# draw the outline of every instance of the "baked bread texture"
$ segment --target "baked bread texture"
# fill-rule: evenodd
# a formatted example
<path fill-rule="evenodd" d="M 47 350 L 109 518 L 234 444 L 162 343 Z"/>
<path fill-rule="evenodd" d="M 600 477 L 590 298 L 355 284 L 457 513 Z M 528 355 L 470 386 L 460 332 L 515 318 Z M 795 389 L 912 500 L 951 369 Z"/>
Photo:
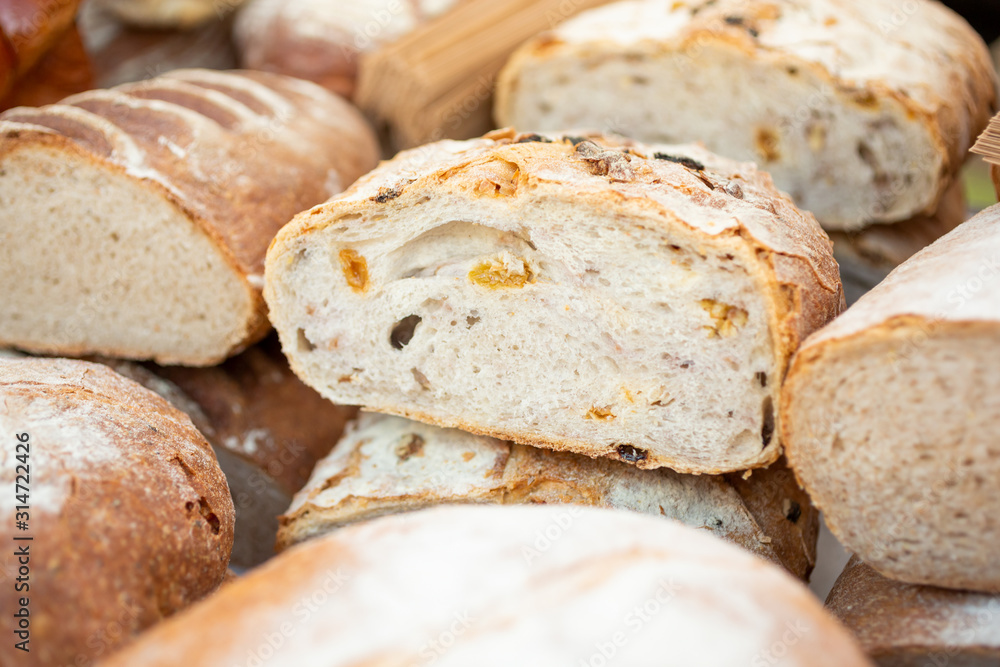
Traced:
<path fill-rule="evenodd" d="M 933 213 L 958 172 L 970 146 L 996 109 L 996 77 L 987 47 L 977 33 L 959 16 L 934 0 L 912 0 L 903 11 L 895 0 L 814 0 L 772 0 L 750 3 L 743 0 L 628 0 L 585 12 L 526 43 L 514 54 L 499 77 L 495 107 L 497 122 L 531 132 L 576 127 L 611 130 L 645 141 L 670 142 L 702 141 L 710 149 L 731 158 L 756 161 L 799 206 L 812 212 L 826 229 L 857 229 L 873 222 L 895 222 Z"/>
<path fill-rule="evenodd" d="M 306 386 L 292 373 L 274 337 L 263 342 L 215 367 L 205 368 L 143 366 L 127 361 L 104 359 L 100 361 L 155 392 L 191 417 L 193 423 L 212 445 L 229 485 L 236 513 L 235 539 L 231 563 L 242 568 L 252 567 L 273 556 L 279 516 L 288 508 L 294 494 L 304 486 L 317 462 L 329 453 L 331 447 L 340 437 L 346 424 L 357 412 L 356 408 L 334 405 Z"/>
<path fill-rule="evenodd" d="M 839 577 L 826 602 L 826 606 L 856 637 L 864 649 L 877 664 L 884 667 L 923 667 L 931 665 L 946 665 L 956 667 L 993 667 L 1000 662 L 1000 598 L 995 594 L 977 593 L 906 584 L 885 578 L 854 555 Z"/>
<path fill-rule="evenodd" d="M 1000 474 L 1000 357 L 996 352 L 1000 336 L 1000 307 L 994 283 L 1000 274 L 1000 205 L 989 208 L 902 264 L 882 282 L 832 323 L 808 339 L 794 359 L 783 391 L 780 421 L 789 462 L 831 528 L 844 545 L 885 576 L 912 583 L 995 591 L 1000 587 L 1000 565 L 994 550 L 1000 539 L 1000 505 L 992 487 Z"/>
<path fill-rule="evenodd" d="M 779 457 L 775 410 L 787 361 L 801 339 L 840 312 L 843 296 L 829 241 L 814 219 L 774 189 L 768 175 L 691 146 L 625 146 L 601 139 L 545 137 L 500 131 L 468 142 L 445 141 L 402 153 L 361 180 L 343 195 L 299 215 L 278 236 L 268 252 L 265 297 L 292 369 L 308 384 L 333 401 L 526 444 L 624 460 L 643 468 L 670 467 L 681 472 L 719 473 L 766 465 Z"/>
<path fill-rule="evenodd" d="M 676 523 L 630 513 L 569 506 L 468 506 L 440 508 L 388 517 L 348 527 L 291 549 L 226 587 L 199 606 L 148 632 L 144 638 L 109 660 L 108 665 L 240 665 L 264 645 L 268 665 L 306 667 L 434 664 L 441 667 L 519 665 L 621 664 L 639 667 L 662 665 L 717 667 L 758 663 L 816 667 L 870 664 L 849 634 L 830 616 L 802 585 L 780 569 L 704 533 Z M 225 633 L 214 623 L 227 618 Z M 301 609 L 290 622 L 289 610 Z"/>
<path fill-rule="evenodd" d="M 458 503 L 517 504 L 568 503 L 627 510 L 673 519 L 713 533 L 785 568 L 801 579 L 807 579 L 814 562 L 819 516 L 782 461 L 754 472 L 746 484 L 739 487 L 724 477 L 684 475 L 668 470 L 642 471 L 625 463 L 545 450 L 373 413 L 364 413 L 328 456 L 318 464 L 308 484 L 298 493 L 281 522 L 278 538 L 279 549 L 346 525 L 382 515 Z M 743 493 L 762 501 L 758 503 L 746 503 Z"/>
<path fill-rule="evenodd" d="M 233 33 L 243 67 L 275 72 L 313 81 L 339 94 L 349 97 L 354 94 L 360 56 L 396 40 L 451 8 L 459 0 L 251 0 L 237 15 Z"/>
<path fill-rule="evenodd" d="M 180 70 L 143 82 L 83 93 L 48 107 L 11 109 L 0 115 L 0 267 L 6 290 L 0 305 L 0 343 L 42 353 L 73 355 L 94 354 L 194 365 L 213 365 L 262 337 L 269 328 L 261 295 L 264 253 L 275 232 L 296 213 L 335 194 L 376 162 L 376 141 L 359 113 L 343 100 L 310 83 L 268 73 Z"/>
<path fill-rule="evenodd" d="M 63 359 L 0 359 L 0 432 L 8 445 L 0 449 L 0 477 L 6 492 L 0 495 L 0 510 L 7 519 L 0 526 L 3 543 L 4 586 L 0 587 L 0 629 L 7 639 L 0 645 L 0 665 L 59 665 L 92 663 L 133 639 L 140 631 L 214 590 L 225 577 L 233 540 L 233 505 L 223 476 L 210 447 L 188 418 L 161 398 L 99 364 Z M 23 629 L 14 613 L 26 605 L 30 611 L 28 653 L 15 649 L 15 631 Z M 16 578 L 26 571 L 28 588 L 15 588 Z M 27 529 L 16 529 L 15 518 L 27 522 Z M 25 497 L 15 498 L 15 482 L 27 487 L 16 490 Z M 15 551 L 26 547 L 25 561 Z"/>

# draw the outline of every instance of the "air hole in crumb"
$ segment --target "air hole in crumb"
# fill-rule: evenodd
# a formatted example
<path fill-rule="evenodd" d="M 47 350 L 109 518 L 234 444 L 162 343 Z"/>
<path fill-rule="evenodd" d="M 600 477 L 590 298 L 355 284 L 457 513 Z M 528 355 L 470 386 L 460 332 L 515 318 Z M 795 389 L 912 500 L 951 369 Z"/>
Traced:
<path fill-rule="evenodd" d="M 783 509 L 786 519 L 795 524 L 801 516 L 801 507 L 798 502 L 790 499 L 785 499 L 783 505 Z"/>
<path fill-rule="evenodd" d="M 414 456 L 422 457 L 425 440 L 419 434 L 410 434 L 404 437 L 403 441 L 395 448 L 395 453 L 400 461 L 405 461 Z"/>
<path fill-rule="evenodd" d="M 199 510 L 201 515 L 209 526 L 213 534 L 217 535 L 220 533 L 221 523 L 216 514 L 212 511 L 210 506 L 205 498 L 201 497 L 199 500 Z"/>
<path fill-rule="evenodd" d="M 316 347 L 308 338 L 302 328 L 297 329 L 297 347 L 299 352 L 310 352 L 316 349 Z"/>
<path fill-rule="evenodd" d="M 766 372 L 755 372 L 755 377 L 759 383 L 761 387 L 767 387 L 767 376 Z"/>
<path fill-rule="evenodd" d="M 390 337 L 390 343 L 394 349 L 401 350 L 412 340 L 416 327 L 422 320 L 421 316 L 411 315 L 396 323 L 391 332 Z"/>
<path fill-rule="evenodd" d="M 467 327 L 470 328 L 481 321 L 481 318 L 478 316 L 473 316 L 471 315 L 466 317 Z"/>
<path fill-rule="evenodd" d="M 646 450 L 640 449 L 628 444 L 618 445 L 616 450 L 619 457 L 623 460 L 630 463 L 634 463 L 646 460 L 648 454 Z"/>
<path fill-rule="evenodd" d="M 771 443 L 774 431 L 775 421 L 772 398 L 769 396 L 765 398 L 763 405 L 763 422 L 761 434 L 764 449 Z"/>

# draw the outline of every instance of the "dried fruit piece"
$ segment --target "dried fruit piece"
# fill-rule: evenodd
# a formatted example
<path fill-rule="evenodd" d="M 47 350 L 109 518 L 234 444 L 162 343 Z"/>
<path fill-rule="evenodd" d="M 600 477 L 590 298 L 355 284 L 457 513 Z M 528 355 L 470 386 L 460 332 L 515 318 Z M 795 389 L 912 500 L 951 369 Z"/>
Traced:
<path fill-rule="evenodd" d="M 511 288 L 522 288 L 527 284 L 535 282 L 534 273 L 526 260 L 515 256 L 505 251 L 476 264 L 470 271 L 468 275 L 471 282 L 490 289 Z"/>
<path fill-rule="evenodd" d="M 343 273 L 348 284 L 354 291 L 359 293 L 366 292 L 369 280 L 367 263 L 364 257 L 352 249 L 344 249 L 339 252 L 339 259 Z"/>
<path fill-rule="evenodd" d="M 614 415 L 608 407 L 600 407 L 594 406 L 588 410 L 584 418 L 602 421 L 606 421 L 615 419 L 616 415 Z"/>
<path fill-rule="evenodd" d="M 699 305 L 712 317 L 714 325 L 704 327 L 709 333 L 709 338 L 732 336 L 747 322 L 747 311 L 737 307 L 710 299 L 702 299 Z"/>

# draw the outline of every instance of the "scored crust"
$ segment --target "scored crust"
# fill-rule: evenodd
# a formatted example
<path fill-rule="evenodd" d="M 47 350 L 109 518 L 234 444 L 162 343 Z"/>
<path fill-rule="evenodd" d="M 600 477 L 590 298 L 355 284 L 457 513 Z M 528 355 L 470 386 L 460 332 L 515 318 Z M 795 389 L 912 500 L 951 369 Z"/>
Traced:
<path fill-rule="evenodd" d="M 93 345 L 81 333 L 70 340 L 64 331 L 37 338 L 30 332 L 13 334 L 2 342 L 36 352 L 71 355 L 95 354 L 195 365 L 212 365 L 261 338 L 270 327 L 261 293 L 265 248 L 279 228 L 298 212 L 335 194 L 376 163 L 377 148 L 374 136 L 359 113 L 345 101 L 310 83 L 269 73 L 177 70 L 150 80 L 74 95 L 53 106 L 13 109 L 0 115 L 0 158 L 6 168 L 0 174 L 8 179 L 28 178 L 16 171 L 39 155 L 50 163 L 77 165 L 77 174 L 91 168 L 108 176 L 95 187 L 133 188 L 146 216 L 161 215 L 181 234 L 190 234 L 190 253 L 203 252 L 212 259 L 191 256 L 191 263 L 210 262 L 216 275 L 228 270 L 228 284 L 205 285 L 204 290 L 233 293 L 224 303 L 236 312 L 213 316 L 228 318 L 223 340 L 181 341 L 176 349 L 144 350 L 142 341 L 115 345 Z M 93 323 L 74 312 L 63 329 L 84 331 Z M 13 207 L 22 188 L 11 185 L 7 205 Z M 152 298 L 169 300 L 169 287 L 159 286 L 163 292 Z M 26 285 L 30 276 L 20 276 L 14 284 Z M 117 283 L 129 283 L 131 276 L 120 276 Z M 95 239 L 103 248 L 112 242 Z"/>
<path fill-rule="evenodd" d="M 500 229 L 526 225 L 524 202 L 554 201 L 561 206 L 586 207 L 641 233 L 673 235 L 699 250 L 707 248 L 745 258 L 748 272 L 764 304 L 771 367 L 762 383 L 775 406 L 788 359 L 805 336 L 838 314 L 844 297 L 829 240 L 810 215 L 802 212 L 774 189 L 768 176 L 748 165 L 727 161 L 696 147 L 646 146 L 593 136 L 599 144 L 579 137 L 551 138 L 505 130 L 465 142 L 441 142 L 403 153 L 363 178 L 341 196 L 299 215 L 279 233 L 268 252 L 265 298 L 293 369 L 304 381 L 335 402 L 365 404 L 367 408 L 525 444 L 620 458 L 644 467 L 669 466 L 681 472 L 723 472 L 765 465 L 779 457 L 780 447 L 767 431 L 763 450 L 701 460 L 642 452 L 632 455 L 628 449 L 538 430 L 514 429 L 467 417 L 461 409 L 446 413 L 438 407 L 415 407 L 388 390 L 382 395 L 361 391 L 357 381 L 326 377 L 318 359 L 336 359 L 338 340 L 310 341 L 304 331 L 323 316 L 314 314 L 324 306 L 303 303 L 290 276 L 313 243 L 318 254 L 323 233 L 335 233 L 359 241 L 377 233 L 364 219 L 415 215 L 415 209 L 432 200 L 489 207 L 482 224 Z M 367 290 L 367 281 L 344 302 L 377 297 L 380 289 Z M 308 289 L 315 291 L 321 277 L 312 272 Z M 333 256 L 321 271 L 339 271 Z M 324 305 L 333 296 L 323 292 Z M 345 272 L 348 283 L 358 278 Z"/>

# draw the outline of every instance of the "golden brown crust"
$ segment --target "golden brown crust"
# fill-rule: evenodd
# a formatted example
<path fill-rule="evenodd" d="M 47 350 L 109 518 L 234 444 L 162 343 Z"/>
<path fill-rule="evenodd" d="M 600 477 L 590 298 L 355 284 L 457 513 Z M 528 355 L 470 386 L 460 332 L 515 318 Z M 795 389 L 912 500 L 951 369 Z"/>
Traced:
<path fill-rule="evenodd" d="M 17 106 L 39 106 L 52 103 L 67 96 L 93 88 L 94 81 L 88 55 L 77 27 L 71 26 L 51 48 L 6 96 L 0 95 L 0 111 Z"/>
<path fill-rule="evenodd" d="M 141 630 L 213 591 L 225 577 L 233 536 L 234 513 L 226 482 L 209 446 L 186 417 L 161 398 L 99 364 L 58 359 L 0 360 L 0 418 L 6 438 L 14 443 L 14 431 L 30 435 L 32 565 L 30 591 L 32 664 L 70 664 L 81 654 L 92 660 L 132 639 Z M 0 647 L 0 664 L 19 664 L 10 641 Z M 16 595 L 12 586 L 3 586 L 4 611 L 16 609 Z M 14 618 L 5 612 L 0 628 L 12 637 Z M 4 464 L 4 474 L 13 473 L 13 444 Z M 11 520 L 1 530 L 10 545 L 14 526 Z"/>
<path fill-rule="evenodd" d="M 294 214 L 333 195 L 372 166 L 378 157 L 375 139 L 361 115 L 346 102 L 306 82 L 260 72 L 211 72 L 207 70 L 180 70 L 143 82 L 75 95 L 56 105 L 34 109 L 11 109 L 0 116 L 0 155 L 29 146 L 47 146 L 60 151 L 71 151 L 103 168 L 134 177 L 138 187 L 148 188 L 170 202 L 212 240 L 240 278 L 253 305 L 243 318 L 245 328 L 239 343 L 218 358 L 160 360 L 203 365 L 215 363 L 261 339 L 270 328 L 261 291 L 265 253 L 273 236 Z M 93 350 L 23 345 L 32 351 L 76 355 Z M 134 350 L 108 350 L 117 356 L 142 357 Z"/>
<path fill-rule="evenodd" d="M 934 658 L 946 658 L 948 663 L 986 667 L 1000 662 L 1000 599 L 996 595 L 958 591 L 906 584 L 885 578 L 856 556 L 852 556 L 827 598 L 826 607 L 855 635 L 866 652 L 880 664 L 904 667 L 934 664 Z"/>
<path fill-rule="evenodd" d="M 591 134 L 584 143 L 575 137 L 528 135 L 506 128 L 464 143 L 442 142 L 402 153 L 361 179 L 341 195 L 298 216 L 278 233 L 268 253 L 275 262 L 304 236 L 331 225 L 362 218 L 376 202 L 392 201 L 392 206 L 416 205 L 425 191 L 471 197 L 485 184 L 502 196 L 545 190 L 552 198 L 570 197 L 575 203 L 613 210 L 636 225 L 658 226 L 689 235 L 692 243 L 724 244 L 747 257 L 751 271 L 768 292 L 773 349 L 782 377 L 791 356 L 805 337 L 835 317 L 844 306 L 844 296 L 829 239 L 810 214 L 798 210 L 789 198 L 776 190 L 769 176 L 752 165 L 727 161 L 697 147 L 654 146 Z M 525 433 L 512 434 L 455 418 L 446 421 L 403 405 L 378 405 L 379 411 L 502 439 L 514 437 L 520 443 L 591 455 L 617 456 L 613 449 L 600 454 L 589 443 L 561 440 Z M 682 462 L 649 458 L 635 462 L 639 468 L 671 467 L 680 472 L 728 473 L 732 468 L 690 469 Z M 517 185 L 508 192 L 496 185 L 493 167 L 506 164 L 516 173 Z M 680 148 L 704 162 L 699 170 L 658 154 Z M 750 467 L 768 465 L 780 456 L 780 446 L 767 447 Z M 293 369 L 300 371 L 294 353 L 290 359 Z"/>

